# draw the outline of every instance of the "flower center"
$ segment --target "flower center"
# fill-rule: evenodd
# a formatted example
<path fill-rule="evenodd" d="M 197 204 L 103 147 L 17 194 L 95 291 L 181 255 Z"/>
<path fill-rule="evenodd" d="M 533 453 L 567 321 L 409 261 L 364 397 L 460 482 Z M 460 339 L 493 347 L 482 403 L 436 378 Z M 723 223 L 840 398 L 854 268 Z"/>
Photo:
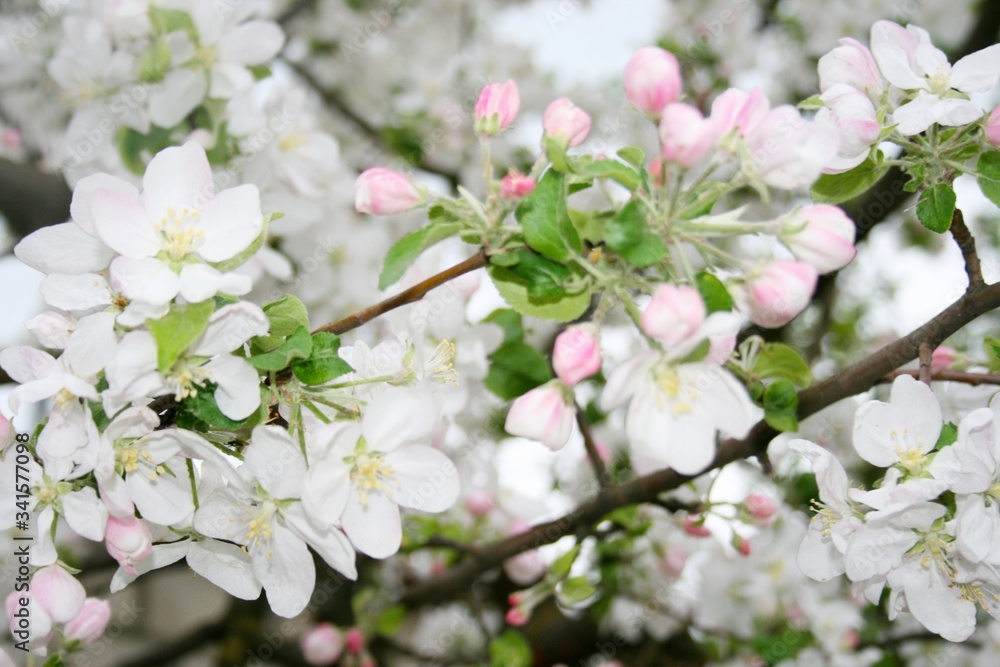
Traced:
<path fill-rule="evenodd" d="M 304 136 L 298 132 L 291 132 L 280 140 L 279 147 L 282 151 L 292 151 L 306 144 L 307 142 Z"/>
<path fill-rule="evenodd" d="M 218 55 L 216 46 L 205 46 L 197 49 L 195 53 L 195 58 L 201 63 L 204 68 L 208 69 L 217 61 Z"/>
<path fill-rule="evenodd" d="M 70 392 L 67 389 L 63 388 L 52 398 L 56 409 L 63 411 L 67 409 L 76 402 L 77 398 Z"/>
<path fill-rule="evenodd" d="M 140 463 L 145 462 L 152 466 L 156 465 L 152 455 L 140 445 L 135 444 L 116 450 L 116 459 L 121 465 L 125 472 L 135 472 L 139 467 Z M 156 466 L 153 473 L 151 473 L 150 478 L 155 480 L 156 474 L 164 472 L 161 466 Z"/>
<path fill-rule="evenodd" d="M 687 414 L 693 412 L 694 404 L 698 397 L 698 393 L 691 386 L 684 384 L 672 364 L 663 364 L 655 372 L 655 382 L 660 391 L 659 403 L 660 407 L 667 407 L 668 403 L 673 415 Z"/>
<path fill-rule="evenodd" d="M 172 207 L 167 209 L 167 214 L 155 225 L 155 229 L 162 236 L 162 250 L 168 259 L 175 262 L 181 261 L 199 245 L 205 231 L 197 227 L 201 212 L 183 206 L 179 211 Z"/>
<path fill-rule="evenodd" d="M 425 375 L 438 383 L 459 386 L 458 379 L 458 373 L 453 364 L 456 353 L 456 346 L 452 341 L 445 339 L 440 342 L 431 356 L 426 362 L 424 368 Z"/>
<path fill-rule="evenodd" d="M 394 487 L 394 479 L 395 471 L 394 467 L 387 463 L 380 454 L 361 453 L 354 458 L 354 466 L 351 472 L 351 479 L 355 483 L 362 505 L 367 505 L 369 492 L 379 493 Z"/>
<path fill-rule="evenodd" d="M 188 361 L 182 358 L 164 375 L 164 380 L 169 390 L 174 392 L 175 400 L 179 402 L 188 397 L 196 396 L 198 392 L 212 377 L 211 371 L 197 365 L 192 364 Z"/>

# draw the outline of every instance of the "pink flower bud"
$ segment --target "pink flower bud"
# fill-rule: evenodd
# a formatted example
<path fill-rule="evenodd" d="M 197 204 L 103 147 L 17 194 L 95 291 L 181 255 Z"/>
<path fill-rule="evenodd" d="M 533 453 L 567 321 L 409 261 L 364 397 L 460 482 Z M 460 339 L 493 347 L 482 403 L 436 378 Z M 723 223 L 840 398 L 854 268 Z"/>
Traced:
<path fill-rule="evenodd" d="M 741 136 L 745 136 L 754 130 L 770 109 L 769 101 L 761 90 L 755 87 L 751 93 L 735 88 L 728 89 L 719 95 L 713 102 L 711 109 L 710 117 L 716 121 L 719 133 L 723 134 L 735 128 Z"/>
<path fill-rule="evenodd" d="M 601 369 L 602 360 L 599 343 L 599 333 L 597 327 L 590 323 L 568 327 L 556 337 L 554 346 L 552 364 L 558 378 L 566 385 L 572 387 L 580 381 L 597 373 Z"/>
<path fill-rule="evenodd" d="M 816 204 L 801 208 L 782 218 L 780 236 L 781 240 L 793 253 L 799 259 L 815 268 L 818 273 L 824 274 L 843 268 L 856 256 L 856 250 L 854 245 L 855 225 L 839 207 L 827 204 Z"/>
<path fill-rule="evenodd" d="M 702 538 L 711 536 L 712 534 L 711 530 L 700 520 L 687 514 L 683 519 L 682 525 L 685 532 L 690 536 Z"/>
<path fill-rule="evenodd" d="M 555 380 L 531 390 L 515 400 L 508 413 L 505 423 L 505 430 L 512 435 L 540 441 L 554 451 L 561 450 L 567 444 L 572 433 L 575 419 L 575 406 L 569 404 L 565 386 Z"/>
<path fill-rule="evenodd" d="M 985 133 L 989 142 L 995 146 L 1000 146 L 1000 105 L 997 105 L 991 113 L 986 124 Z"/>
<path fill-rule="evenodd" d="M 55 623 L 64 624 L 77 617 L 83 608 L 86 596 L 83 586 L 68 572 L 57 564 L 39 568 L 30 581 L 31 592 L 34 599 Z"/>
<path fill-rule="evenodd" d="M 300 645 L 305 661 L 312 665 L 330 665 L 337 661 L 344 649 L 345 640 L 343 635 L 336 627 L 329 623 L 320 623 L 315 626 L 302 637 Z"/>
<path fill-rule="evenodd" d="M 745 557 L 750 555 L 751 551 L 751 545 L 749 541 L 737 535 L 733 536 L 733 545 L 741 555 Z"/>
<path fill-rule="evenodd" d="M 658 122 L 663 108 L 679 99 L 681 91 L 681 75 L 679 63 L 674 55 L 658 47 L 644 47 L 635 53 L 627 64 L 625 72 L 625 89 L 628 100 L 638 109 Z"/>
<path fill-rule="evenodd" d="M 585 140 L 589 133 L 591 125 L 591 118 L 587 113 L 577 107 L 567 98 L 560 98 L 551 103 L 547 108 L 543 116 L 543 125 L 545 136 L 564 140 L 568 142 L 568 147 L 577 146 Z"/>
<path fill-rule="evenodd" d="M 11 128 L 5 128 L 0 133 L 0 145 L 6 150 L 12 152 L 17 152 L 21 150 L 22 146 L 22 135 L 18 130 Z"/>
<path fill-rule="evenodd" d="M 769 264 L 745 285 L 735 286 L 733 291 L 746 315 L 755 323 L 763 327 L 772 328 L 782 326 L 789 322 L 805 309 L 816 287 L 817 272 L 811 265 L 798 261 L 779 261 Z"/>
<path fill-rule="evenodd" d="M 640 322 L 644 332 L 669 347 L 684 341 L 694 334 L 702 325 L 706 317 L 706 308 L 700 293 L 693 287 L 664 283 L 658 287 L 651 300 L 642 313 Z"/>
<path fill-rule="evenodd" d="M 515 607 L 508 610 L 505 619 L 508 625 L 519 627 L 524 625 L 528 622 L 528 618 L 523 610 L 517 607 Z"/>
<path fill-rule="evenodd" d="M 345 648 L 348 654 L 355 655 L 360 654 L 364 648 L 365 644 L 364 636 L 362 634 L 357 628 L 350 628 L 345 635 Z"/>
<path fill-rule="evenodd" d="M 682 103 L 673 103 L 664 108 L 659 126 L 662 154 L 669 161 L 689 169 L 698 164 L 712 151 L 719 134 L 717 121 L 704 117 L 700 110 L 691 105 Z"/>
<path fill-rule="evenodd" d="M 819 59 L 818 70 L 820 84 L 819 88 L 823 92 L 837 84 L 844 84 L 878 98 L 884 87 L 883 79 L 871 51 L 865 46 L 853 38 L 843 38 L 838 41 L 841 46 L 836 47 Z"/>
<path fill-rule="evenodd" d="M 509 127 L 517 115 L 520 107 L 520 100 L 517 87 L 512 79 L 504 83 L 491 83 L 484 87 L 474 107 L 475 130 L 479 134 L 492 137 Z"/>
<path fill-rule="evenodd" d="M 945 346 L 939 346 L 933 350 L 931 361 L 931 368 L 937 370 L 942 370 L 950 368 L 959 358 L 959 353 L 953 348 Z"/>
<path fill-rule="evenodd" d="M 512 172 L 501 179 L 500 190 L 501 196 L 505 199 L 519 199 L 524 197 L 531 193 L 536 187 L 536 181 L 533 179 L 518 172 Z"/>
<path fill-rule="evenodd" d="M 79 614 L 64 626 L 64 634 L 67 639 L 80 641 L 85 645 L 93 643 L 103 634 L 111 618 L 111 609 L 109 601 L 93 598 L 87 598 Z"/>
<path fill-rule="evenodd" d="M 519 605 L 523 602 L 525 598 L 525 594 L 520 591 L 508 594 L 508 604 L 511 608 Z"/>
<path fill-rule="evenodd" d="M 818 111 L 815 120 L 818 125 L 827 126 L 837 132 L 839 139 L 839 146 L 837 154 L 824 168 L 825 173 L 841 173 L 854 168 L 866 160 L 870 154 L 871 148 L 879 139 L 882 129 L 873 104 L 867 95 L 845 84 L 839 84 L 829 88 L 821 97 L 826 106 Z"/>
<path fill-rule="evenodd" d="M 745 498 L 744 503 L 744 507 L 751 517 L 762 522 L 767 521 L 773 517 L 777 512 L 777 506 L 774 500 L 768 495 L 760 493 L 752 493 Z"/>
<path fill-rule="evenodd" d="M 379 215 L 392 215 L 406 211 L 422 204 L 426 201 L 426 190 L 405 175 L 385 168 L 372 168 L 363 172 L 355 182 L 355 207 L 358 212 Z"/>
<path fill-rule="evenodd" d="M 465 505 L 467 510 L 475 517 L 481 517 L 486 515 L 493 509 L 494 505 L 492 494 L 485 490 L 477 490 L 468 494 L 465 499 Z"/>
<path fill-rule="evenodd" d="M 647 168 L 651 183 L 658 185 L 663 185 L 663 162 L 660 156 L 655 156 L 648 161 Z"/>
<path fill-rule="evenodd" d="M 135 564 L 140 562 L 149 556 L 152 552 L 152 536 L 149 528 L 143 520 L 133 517 L 121 519 L 110 515 L 105 530 L 105 542 L 108 553 L 119 563 L 123 570 L 134 576 L 137 575 Z"/>

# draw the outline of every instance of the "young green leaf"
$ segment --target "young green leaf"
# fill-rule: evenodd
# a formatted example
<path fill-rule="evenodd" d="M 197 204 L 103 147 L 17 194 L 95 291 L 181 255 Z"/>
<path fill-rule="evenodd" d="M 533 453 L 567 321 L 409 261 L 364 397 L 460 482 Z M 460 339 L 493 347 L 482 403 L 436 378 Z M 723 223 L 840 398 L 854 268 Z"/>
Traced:
<path fill-rule="evenodd" d="M 956 205 L 956 194 L 950 185 L 943 183 L 939 183 L 921 193 L 917 206 L 917 215 L 922 224 L 928 229 L 937 233 L 945 233 L 950 229 Z"/>
<path fill-rule="evenodd" d="M 797 417 L 798 401 L 798 395 L 795 387 L 791 381 L 784 379 L 780 379 L 767 386 L 764 393 L 763 402 L 765 413 L 765 419 L 768 424 L 779 431 L 797 431 L 798 427 Z"/>
<path fill-rule="evenodd" d="M 978 174 L 977 181 L 983 194 L 996 205 L 1000 207 L 1000 151 L 992 150 L 982 154 L 979 158 L 977 164 L 977 170 Z"/>
<path fill-rule="evenodd" d="M 312 336 L 312 351 L 308 359 L 293 362 L 292 369 L 294 376 L 306 385 L 321 385 L 354 370 L 348 363 L 339 356 L 338 352 L 341 341 L 337 335 L 326 332 L 320 332 Z"/>
<path fill-rule="evenodd" d="M 147 325 L 157 344 L 157 368 L 161 373 L 170 369 L 183 353 L 204 331 L 215 308 L 214 302 L 208 299 L 198 303 L 172 306 L 166 315 L 159 319 L 147 319 Z"/>
<path fill-rule="evenodd" d="M 313 351 L 313 341 L 307 328 L 302 325 L 277 348 L 269 352 L 248 357 L 247 361 L 256 368 L 263 371 L 278 371 L 288 367 L 295 359 L 308 359 Z"/>
<path fill-rule="evenodd" d="M 638 267 L 645 267 L 656 263 L 666 255 L 667 249 L 662 239 L 657 235 L 649 231 L 648 224 L 642 209 L 641 201 L 633 199 L 621 209 L 616 219 L 609 220 L 605 227 L 604 238 L 608 246 L 627 261 Z"/>
<path fill-rule="evenodd" d="M 637 169 L 642 169 L 645 164 L 645 153 L 641 148 L 634 146 L 627 146 L 617 151 L 617 155 Z"/>
<path fill-rule="evenodd" d="M 575 160 L 573 166 L 577 175 L 593 179 L 600 178 L 608 178 L 619 183 L 631 191 L 635 190 L 639 184 L 639 175 L 632 167 L 615 160 L 607 159 L 592 161 L 585 159 Z"/>
<path fill-rule="evenodd" d="M 309 328 L 309 321 L 307 308 L 300 299 L 293 295 L 285 295 L 280 298 L 263 306 L 263 310 L 269 321 L 269 333 L 274 336 L 288 337 L 301 327 Z"/>
<path fill-rule="evenodd" d="M 406 270 L 417 258 L 422 252 L 442 240 L 458 234 L 464 227 L 458 223 L 441 223 L 428 226 L 406 235 L 393 245 L 386 256 L 379 280 L 379 289 L 383 290 L 395 283 L 401 278 Z"/>
<path fill-rule="evenodd" d="M 512 309 L 503 308 L 495 310 L 483 320 L 486 322 L 492 323 L 498 326 L 503 330 L 504 334 L 503 344 L 519 343 L 523 341 L 524 335 L 523 318 L 520 313 Z"/>
<path fill-rule="evenodd" d="M 763 379 L 779 378 L 788 380 L 803 388 L 810 386 L 813 380 L 808 364 L 794 348 L 782 343 L 767 343 L 762 348 L 752 370 L 753 376 Z"/>
<path fill-rule="evenodd" d="M 487 388 L 502 399 L 511 400 L 544 383 L 552 378 L 549 363 L 541 353 L 533 347 L 522 343 L 513 343 L 502 346 L 491 355 L 490 367 L 484 383 Z"/>
<path fill-rule="evenodd" d="M 509 629 L 490 642 L 489 648 L 490 660 L 490 667 L 530 667 L 533 663 L 531 647 L 522 635 L 517 631 Z"/>
<path fill-rule="evenodd" d="M 729 311 L 733 309 L 734 302 L 731 296 L 721 280 L 712 274 L 705 271 L 700 271 L 696 276 L 696 286 L 705 303 L 707 312 L 711 313 L 719 311 Z"/>
<path fill-rule="evenodd" d="M 871 188 L 885 172 L 889 168 L 883 164 L 881 151 L 876 151 L 875 156 L 870 156 L 867 160 L 851 170 L 838 174 L 823 174 L 812 187 L 811 192 L 814 202 L 819 203 L 837 204 L 852 199 Z"/>
<path fill-rule="evenodd" d="M 488 266 L 487 271 L 504 300 L 515 310 L 524 315 L 562 322 L 571 321 L 579 317 L 587 310 L 591 301 L 590 292 L 586 289 L 573 293 L 561 292 L 557 295 L 542 298 L 534 297 L 529 294 L 527 281 L 507 268 L 496 266 Z"/>
<path fill-rule="evenodd" d="M 582 251 L 582 243 L 570 219 L 566 205 L 564 179 L 562 174 L 554 170 L 549 170 L 540 180 L 537 186 L 521 203 L 516 210 L 515 214 L 524 231 L 524 235 L 528 245 L 543 255 L 557 261 L 565 261 Z"/>

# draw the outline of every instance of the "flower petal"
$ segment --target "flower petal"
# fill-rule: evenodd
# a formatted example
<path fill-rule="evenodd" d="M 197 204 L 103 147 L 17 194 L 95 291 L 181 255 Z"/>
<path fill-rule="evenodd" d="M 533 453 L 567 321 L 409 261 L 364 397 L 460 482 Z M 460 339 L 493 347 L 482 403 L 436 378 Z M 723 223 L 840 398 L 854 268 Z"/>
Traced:
<path fill-rule="evenodd" d="M 203 241 L 197 248 L 196 253 L 208 262 L 218 262 L 229 259 L 246 249 L 259 235 L 263 226 L 259 192 L 255 185 L 245 184 L 221 192 L 204 207 L 200 219 L 200 226 L 204 233 Z"/>
<path fill-rule="evenodd" d="M 264 587 L 269 605 L 273 613 L 286 618 L 294 617 L 303 611 L 307 605 L 315 587 L 315 567 L 312 556 L 304 542 L 289 529 L 275 520 L 272 524 L 272 535 L 266 549 L 255 549 L 252 554 L 253 571 Z"/>
<path fill-rule="evenodd" d="M 369 493 L 366 504 L 362 503 L 356 492 L 352 487 L 351 496 L 343 514 L 342 521 L 343 528 L 351 542 L 358 550 L 374 558 L 385 558 L 394 554 L 398 551 L 402 538 L 401 520 L 398 505 L 382 493 Z"/>
<path fill-rule="evenodd" d="M 399 484 L 392 494 L 393 500 L 401 506 L 427 512 L 441 512 L 451 507 L 457 498 L 460 491 L 460 486 L 456 468 L 452 461 L 441 452 L 425 445 L 409 445 L 385 454 L 385 462 L 393 466 L 395 473 L 394 477 Z"/>
<path fill-rule="evenodd" d="M 168 216 L 168 208 L 179 212 L 184 207 L 197 211 L 204 209 L 214 197 L 214 185 L 210 166 L 204 148 L 195 142 L 189 141 L 182 146 L 168 148 L 160 152 L 150 161 L 143 179 L 142 201 L 151 221 L 158 221 Z"/>
<path fill-rule="evenodd" d="M 220 38 L 218 45 L 218 56 L 221 61 L 243 65 L 257 65 L 266 63 L 276 56 L 284 44 L 285 38 L 281 28 L 273 21 L 251 20 L 233 28 Z"/>
<path fill-rule="evenodd" d="M 114 251 L 97 238 L 88 234 L 74 223 L 64 223 L 41 228 L 20 241 L 14 248 L 14 254 L 26 265 L 44 273 L 78 274 L 103 271 L 115 255 Z"/>
<path fill-rule="evenodd" d="M 187 562 L 192 570 L 236 598 L 250 600 L 258 598 L 261 591 L 261 585 L 253 573 L 250 556 L 239 546 L 210 539 L 191 542 L 187 555 Z"/>
<path fill-rule="evenodd" d="M 154 228 L 151 220 L 140 200 L 131 196 L 110 190 L 97 190 L 92 194 L 91 205 L 94 227 L 99 238 L 119 254 L 136 259 L 155 256 L 161 249 L 162 243 Z"/>

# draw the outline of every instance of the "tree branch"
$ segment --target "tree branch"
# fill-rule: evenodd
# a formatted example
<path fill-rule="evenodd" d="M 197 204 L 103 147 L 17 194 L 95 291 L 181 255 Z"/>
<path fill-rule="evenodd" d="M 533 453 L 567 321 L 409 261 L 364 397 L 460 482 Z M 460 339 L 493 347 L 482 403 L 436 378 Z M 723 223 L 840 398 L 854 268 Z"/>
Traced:
<path fill-rule="evenodd" d="M 592 434 L 590 426 L 582 411 L 577 405 L 576 412 L 576 421 L 584 441 L 587 456 L 593 469 L 599 485 L 603 489 L 612 485 L 612 479 L 598 450 Z"/>
<path fill-rule="evenodd" d="M 399 600 L 410 608 L 440 602 L 459 596 L 482 574 L 518 554 L 556 541 L 562 537 L 599 521 L 610 512 L 622 506 L 656 501 L 659 494 L 676 488 L 693 478 L 665 469 L 607 489 L 565 516 L 536 526 L 521 534 L 480 547 L 480 558 L 466 560 L 441 575 L 413 586 Z M 866 390 L 880 382 L 886 374 L 918 356 L 921 344 L 926 343 L 934 347 L 977 317 L 1000 306 L 1000 283 L 968 292 L 926 324 L 822 382 L 800 392 L 798 416 L 803 419 L 836 402 Z M 720 443 L 715 459 L 705 472 L 763 452 L 778 432 L 762 421 L 756 424 L 745 439 L 726 439 Z"/>
<path fill-rule="evenodd" d="M 975 240 L 965 223 L 962 211 L 956 208 L 954 212 L 950 230 L 962 254 L 965 266 L 965 271 L 969 280 L 968 289 L 978 289 L 984 286 L 980 260 L 976 249 Z"/>

